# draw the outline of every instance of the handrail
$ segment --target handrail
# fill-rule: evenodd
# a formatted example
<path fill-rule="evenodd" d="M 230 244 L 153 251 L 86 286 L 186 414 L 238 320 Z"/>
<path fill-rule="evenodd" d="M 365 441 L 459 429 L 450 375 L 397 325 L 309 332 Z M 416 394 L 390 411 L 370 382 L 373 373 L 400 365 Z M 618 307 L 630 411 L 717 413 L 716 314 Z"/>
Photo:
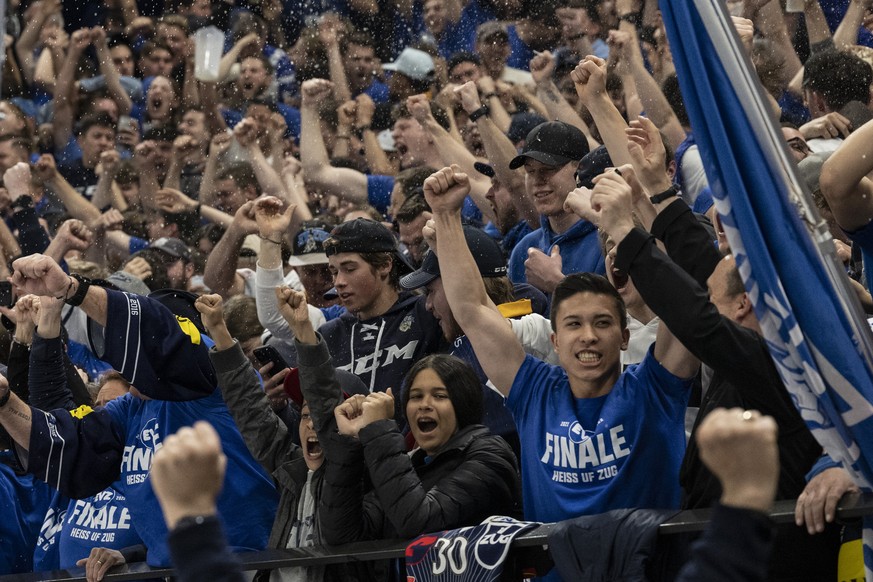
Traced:
<path fill-rule="evenodd" d="M 255 570 L 337 564 L 342 563 L 376 561 L 404 557 L 408 540 L 379 540 L 354 543 L 330 547 L 325 546 L 290 549 L 275 549 L 237 554 L 245 571 Z M 659 535 L 670 535 L 704 530 L 709 521 L 711 509 L 683 510 L 659 526 Z M 836 517 L 838 521 L 850 521 L 873 513 L 873 493 L 850 493 L 843 496 L 837 508 Z M 79 567 L 73 569 L 0 576 L 0 582 L 85 582 L 84 569 Z M 112 582 L 164 577 L 174 575 L 171 568 L 152 568 L 143 563 L 135 563 L 118 567 L 117 572 L 105 575 L 104 580 Z M 548 536 L 555 524 L 549 522 L 521 535 L 513 541 L 512 548 L 548 547 Z M 794 523 L 795 500 L 776 501 L 768 515 L 775 524 Z"/>

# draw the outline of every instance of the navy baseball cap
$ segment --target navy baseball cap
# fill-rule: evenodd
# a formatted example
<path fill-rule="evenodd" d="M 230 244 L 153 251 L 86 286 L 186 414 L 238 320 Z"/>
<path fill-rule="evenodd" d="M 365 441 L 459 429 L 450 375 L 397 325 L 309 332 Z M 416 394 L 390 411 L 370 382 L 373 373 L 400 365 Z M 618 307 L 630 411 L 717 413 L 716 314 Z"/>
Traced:
<path fill-rule="evenodd" d="M 581 160 L 589 151 L 588 141 L 582 131 L 573 126 L 561 121 L 553 121 L 538 125 L 527 135 L 525 143 L 520 154 L 514 158 L 509 165 L 510 169 L 516 169 L 524 165 L 527 160 L 531 159 L 549 166 L 560 167 L 572 161 Z"/>
<path fill-rule="evenodd" d="M 482 277 L 498 277 L 507 275 L 507 264 L 501 249 L 497 242 L 480 229 L 470 226 L 463 226 L 465 239 Z M 401 287 L 408 290 L 416 289 L 425 286 L 434 280 L 440 277 L 440 269 L 436 254 L 430 250 L 424 257 L 421 268 L 401 278 L 400 283 Z"/>
<path fill-rule="evenodd" d="M 294 238 L 292 255 L 288 259 L 289 266 L 302 266 L 329 263 L 325 252 L 323 244 L 331 235 L 323 225 L 313 226 L 302 228 Z"/>
<path fill-rule="evenodd" d="M 536 127 L 549 121 L 539 114 L 528 112 L 513 114 L 509 128 L 507 132 L 507 136 L 515 145 L 522 140 Z"/>
<path fill-rule="evenodd" d="M 605 146 L 601 145 L 588 153 L 579 161 L 575 175 L 577 187 L 584 187 L 590 189 L 594 187 L 592 180 L 597 176 L 601 174 L 608 168 L 613 167 L 613 163 Z"/>
<path fill-rule="evenodd" d="M 480 173 L 490 178 L 495 177 L 496 173 L 491 165 L 486 163 L 476 161 L 478 162 L 474 162 L 474 168 Z"/>

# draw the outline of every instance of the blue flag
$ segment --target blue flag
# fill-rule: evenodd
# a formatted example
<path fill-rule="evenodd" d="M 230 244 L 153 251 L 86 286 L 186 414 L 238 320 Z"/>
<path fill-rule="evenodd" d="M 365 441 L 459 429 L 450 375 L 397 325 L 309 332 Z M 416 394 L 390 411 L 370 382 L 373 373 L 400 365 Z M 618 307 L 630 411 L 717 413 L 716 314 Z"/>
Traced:
<path fill-rule="evenodd" d="M 830 456 L 848 470 L 858 485 L 869 491 L 873 482 L 873 338 L 842 267 L 835 259 L 832 240 L 799 179 L 760 83 L 721 0 L 660 0 L 660 5 L 685 105 L 724 229 L 776 366 L 805 422 Z M 868 580 L 873 580 L 873 527 L 873 520 L 865 519 L 864 554 Z"/>

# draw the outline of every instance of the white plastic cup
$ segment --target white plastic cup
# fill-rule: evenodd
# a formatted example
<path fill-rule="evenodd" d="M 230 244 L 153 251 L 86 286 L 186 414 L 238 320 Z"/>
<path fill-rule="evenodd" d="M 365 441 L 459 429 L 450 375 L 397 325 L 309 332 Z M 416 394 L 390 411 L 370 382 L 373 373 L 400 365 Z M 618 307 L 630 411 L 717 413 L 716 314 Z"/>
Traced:
<path fill-rule="evenodd" d="M 199 28 L 195 34 L 195 76 L 199 81 L 212 82 L 218 81 L 220 61 L 223 53 L 225 34 L 214 26 Z"/>

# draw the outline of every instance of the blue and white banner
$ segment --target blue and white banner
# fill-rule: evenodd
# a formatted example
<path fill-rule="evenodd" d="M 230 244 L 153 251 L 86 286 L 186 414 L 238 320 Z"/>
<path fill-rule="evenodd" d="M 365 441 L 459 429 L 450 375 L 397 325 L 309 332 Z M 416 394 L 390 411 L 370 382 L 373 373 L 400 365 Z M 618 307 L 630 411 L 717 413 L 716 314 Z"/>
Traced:
<path fill-rule="evenodd" d="M 873 339 L 842 268 L 834 256 L 831 238 L 800 181 L 767 100 L 722 0 L 660 0 L 660 5 L 684 101 L 728 240 L 776 365 L 806 423 L 833 459 L 840 461 L 862 488 L 869 491 L 873 482 Z M 872 520 L 865 521 L 865 560 L 868 580 L 873 580 Z"/>

